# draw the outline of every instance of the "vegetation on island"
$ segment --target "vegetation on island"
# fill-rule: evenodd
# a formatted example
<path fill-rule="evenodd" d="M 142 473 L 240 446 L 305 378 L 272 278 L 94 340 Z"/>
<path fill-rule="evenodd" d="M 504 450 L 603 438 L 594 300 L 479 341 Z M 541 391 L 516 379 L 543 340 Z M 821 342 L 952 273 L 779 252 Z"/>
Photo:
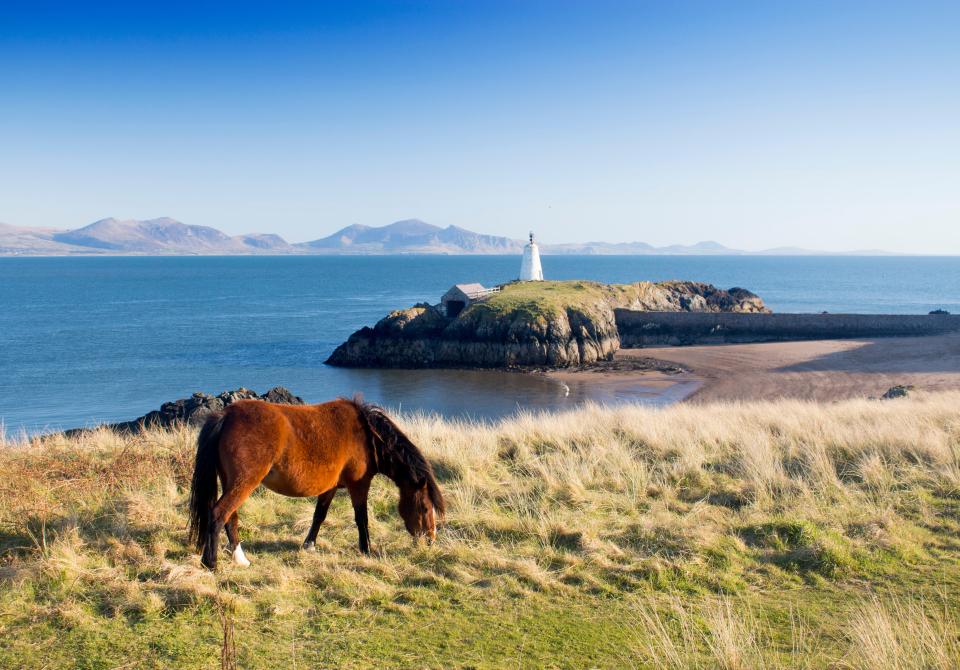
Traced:
<path fill-rule="evenodd" d="M 608 284 L 585 280 L 547 281 L 533 282 L 512 282 L 502 286 L 501 291 L 469 307 L 468 310 L 488 312 L 493 315 L 506 315 L 524 312 L 535 318 L 546 318 L 563 313 L 568 309 L 577 309 L 588 313 L 613 307 L 646 311 L 765 311 L 762 300 L 745 289 L 736 288 L 725 291 L 704 283 L 680 281 L 652 282 L 643 281 L 629 284 Z"/>
<path fill-rule="evenodd" d="M 586 310 L 609 306 L 618 287 L 591 281 L 564 281 L 547 280 L 535 282 L 513 282 L 503 285 L 500 291 L 470 306 L 468 310 L 487 312 L 493 315 L 513 314 L 519 312 L 529 313 L 532 318 L 546 318 L 563 313 L 570 307 Z"/>
<path fill-rule="evenodd" d="M 582 280 L 548 281 L 512 282 L 502 286 L 501 291 L 469 306 L 457 319 L 467 327 L 476 329 L 478 323 L 492 324 L 498 322 L 509 323 L 512 330 L 516 330 L 519 324 L 546 329 L 555 321 L 569 319 L 571 312 L 579 315 L 581 321 L 596 324 L 598 333 L 603 327 L 615 329 L 612 310 L 618 308 L 646 311 L 766 311 L 762 301 L 755 295 L 743 289 L 721 290 L 707 284 L 677 281 L 661 282 L 638 282 L 630 284 L 611 284 Z"/>
<path fill-rule="evenodd" d="M 242 668 L 310 667 L 803 668 L 956 668 L 960 658 L 960 393 L 946 393 L 887 400 L 854 400 L 825 405 L 798 401 L 643 408 L 587 408 L 558 415 L 526 415 L 492 424 L 451 421 L 429 416 L 403 416 L 400 423 L 433 461 L 451 509 L 435 545 L 412 542 L 396 514 L 397 491 L 387 479 L 375 478 L 371 499 L 372 556 L 359 555 L 349 500 L 337 495 L 313 554 L 299 550 L 314 504 L 260 490 L 241 508 L 241 536 L 253 566 L 241 569 L 225 559 L 216 575 L 205 571 L 186 540 L 186 499 L 197 434 L 186 428 L 123 437 L 105 430 L 69 437 L 58 435 L 1 445 L 0 457 L 0 668 L 212 668 L 235 661 Z"/>

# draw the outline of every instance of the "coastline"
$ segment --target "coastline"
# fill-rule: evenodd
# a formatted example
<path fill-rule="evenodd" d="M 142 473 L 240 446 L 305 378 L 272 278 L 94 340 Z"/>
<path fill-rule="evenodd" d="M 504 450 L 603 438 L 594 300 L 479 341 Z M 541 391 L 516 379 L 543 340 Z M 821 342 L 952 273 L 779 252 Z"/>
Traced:
<path fill-rule="evenodd" d="M 450 418 L 496 421 L 508 418 L 520 410 L 559 412 L 572 410 L 587 402 L 610 406 L 632 404 L 663 407 L 680 403 L 750 402 L 795 399 L 830 402 L 856 398 L 879 397 L 892 386 L 905 385 L 929 392 L 960 390 L 960 332 L 937 336 L 658 347 L 618 350 L 611 361 L 602 361 L 579 368 L 490 370 L 486 369 L 362 370 L 357 373 L 382 389 L 388 388 L 405 399 L 402 404 L 386 403 L 391 411 L 437 414 Z M 469 409 L 454 403 L 438 411 L 436 405 L 458 397 L 465 387 L 480 393 Z M 78 433 L 102 422 L 92 422 L 63 428 L 23 430 L 21 437 L 50 432 Z M 0 440 L 16 439 L 16 433 L 0 431 Z"/>
<path fill-rule="evenodd" d="M 634 402 L 647 405 L 664 406 L 681 402 L 697 393 L 704 384 L 704 380 L 683 366 L 666 360 L 647 356 L 644 350 L 635 350 L 637 355 L 623 356 L 617 351 L 612 361 L 604 361 L 578 368 L 547 369 L 527 371 L 532 374 L 540 375 L 567 390 L 569 398 L 573 403 L 592 402 L 600 404 L 617 404 Z"/>
<path fill-rule="evenodd" d="M 890 387 L 900 384 L 915 386 L 920 391 L 960 390 L 960 332 L 946 335 L 848 340 L 829 340 L 621 349 L 614 356 L 614 365 L 608 369 L 547 371 L 545 375 L 562 383 L 589 383 L 595 392 L 617 394 L 631 389 L 662 388 L 672 402 L 750 401 L 789 398 L 829 402 L 856 397 L 879 397 Z M 631 363 L 652 359 L 682 368 L 683 372 L 667 373 L 647 368 L 630 369 Z"/>

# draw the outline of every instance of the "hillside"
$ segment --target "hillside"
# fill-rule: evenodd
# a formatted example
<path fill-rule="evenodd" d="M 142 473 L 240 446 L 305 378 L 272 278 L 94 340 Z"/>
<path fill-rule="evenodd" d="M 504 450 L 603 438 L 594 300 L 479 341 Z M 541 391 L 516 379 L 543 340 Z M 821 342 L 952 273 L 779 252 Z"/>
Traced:
<path fill-rule="evenodd" d="M 132 220 L 103 219 L 74 230 L 34 229 L 0 225 L 0 255 L 217 255 L 266 253 L 290 253 L 296 250 L 279 236 L 258 234 L 230 236 L 212 227 L 187 224 L 166 217 L 144 221 Z"/>
<path fill-rule="evenodd" d="M 478 233 L 453 225 L 443 228 L 413 218 L 378 227 L 353 224 L 325 237 L 307 242 L 289 243 L 277 234 L 255 233 L 231 236 L 212 227 L 187 224 L 165 217 L 143 221 L 106 218 L 77 229 L 68 230 L 20 227 L 0 223 L 0 255 L 148 255 L 328 254 L 343 255 L 431 254 L 520 254 L 524 244 L 523 240 Z M 641 242 L 608 243 L 604 242 L 540 244 L 541 253 L 548 255 L 580 254 L 591 255 L 740 255 L 750 253 L 780 255 L 806 255 L 827 253 L 793 248 L 748 252 L 726 247 L 715 242 L 657 247 Z M 882 251 L 862 251 L 853 254 L 883 255 Z"/>
<path fill-rule="evenodd" d="M 353 224 L 325 238 L 302 244 L 312 250 L 358 254 L 418 253 L 464 253 L 509 254 L 522 252 L 523 243 L 509 238 L 484 235 L 451 225 L 443 228 L 415 219 L 409 219 L 378 228 Z"/>
<path fill-rule="evenodd" d="M 5 255 L 67 255 L 75 253 L 84 253 L 83 248 L 56 241 L 52 238 L 56 233 L 63 232 L 54 229 L 42 228 L 21 227 L 0 223 L 0 256 Z"/>
<path fill-rule="evenodd" d="M 299 549 L 315 505 L 260 489 L 240 509 L 240 533 L 253 566 L 241 569 L 224 558 L 219 573 L 208 573 L 186 542 L 185 504 L 195 448 L 192 428 L 124 438 L 105 431 L 72 439 L 56 436 L 0 447 L 0 644 L 1 668 L 216 668 L 279 668 L 584 668 L 952 670 L 960 665 L 960 499 L 958 395 L 954 393 L 884 401 L 860 400 L 821 404 L 793 401 L 618 409 L 591 408 L 547 417 L 528 415 L 492 424 L 403 416 L 402 427 L 434 463 L 450 509 L 434 545 L 414 544 L 396 515 L 397 489 L 383 477 L 375 478 L 370 502 L 373 555 L 359 555 L 349 496 L 337 495 L 313 553 Z"/>
<path fill-rule="evenodd" d="M 327 363 L 338 366 L 419 368 L 426 367 L 474 367 L 501 368 L 533 366 L 572 367 L 609 359 L 621 345 L 614 314 L 615 308 L 649 311 L 711 311 L 762 312 L 766 310 L 761 299 L 745 289 L 735 288 L 727 291 L 705 284 L 693 282 L 639 282 L 634 284 L 610 285 L 587 281 L 511 282 L 489 298 L 471 305 L 454 318 L 448 318 L 438 307 L 424 304 L 393 312 L 381 320 L 372 328 L 366 327 L 356 332 L 333 352 Z"/>
<path fill-rule="evenodd" d="M 120 221 L 108 218 L 93 223 L 82 228 L 52 235 L 55 241 L 76 246 L 87 247 L 117 251 L 146 253 L 179 250 L 186 252 L 204 252 L 233 244 L 231 238 L 216 229 L 200 226 L 190 226 L 168 218 L 163 218 L 145 221 Z"/>
<path fill-rule="evenodd" d="M 0 223 L 0 255 L 227 255 L 250 254 L 520 254 L 523 243 L 508 238 L 480 234 L 452 225 L 444 229 L 418 220 L 399 221 L 383 227 L 349 226 L 327 237 L 310 242 L 291 244 L 276 234 L 260 233 L 230 236 L 212 227 L 185 224 L 170 218 L 160 218 L 143 221 L 106 218 L 74 230 L 23 228 Z"/>

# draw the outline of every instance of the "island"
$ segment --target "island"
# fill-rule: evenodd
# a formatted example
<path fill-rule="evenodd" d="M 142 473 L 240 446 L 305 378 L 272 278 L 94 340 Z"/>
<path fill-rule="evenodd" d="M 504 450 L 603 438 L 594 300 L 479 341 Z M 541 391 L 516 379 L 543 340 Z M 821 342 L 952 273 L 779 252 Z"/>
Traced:
<path fill-rule="evenodd" d="M 423 303 L 392 312 L 372 327 L 365 327 L 352 334 L 327 360 L 328 364 L 347 367 L 402 368 L 461 367 L 496 368 L 548 367 L 569 368 L 611 359 L 621 345 L 616 310 L 660 312 L 741 313 L 770 313 L 760 298 L 744 288 L 721 289 L 706 283 L 679 281 L 610 284 L 581 280 L 569 281 L 515 281 L 490 290 L 475 284 L 455 285 L 448 294 L 462 299 L 434 305 Z"/>

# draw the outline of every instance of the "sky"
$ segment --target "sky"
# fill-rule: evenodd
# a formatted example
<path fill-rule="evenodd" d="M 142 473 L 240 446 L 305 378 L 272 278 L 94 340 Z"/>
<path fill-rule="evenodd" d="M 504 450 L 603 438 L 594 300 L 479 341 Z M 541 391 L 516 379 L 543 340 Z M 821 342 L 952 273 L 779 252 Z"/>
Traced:
<path fill-rule="evenodd" d="M 661 245 L 711 240 L 750 251 L 784 245 L 831 250 L 880 249 L 911 253 L 960 254 L 960 2 L 699 2 L 521 1 L 230 3 L 99 3 L 0 2 L 0 222 L 73 229 L 107 216 L 142 219 L 166 216 L 232 233 L 275 232 L 294 242 L 320 238 L 352 223 L 378 226 L 407 217 L 520 239 L 532 228 L 541 242 L 640 241 Z"/>

